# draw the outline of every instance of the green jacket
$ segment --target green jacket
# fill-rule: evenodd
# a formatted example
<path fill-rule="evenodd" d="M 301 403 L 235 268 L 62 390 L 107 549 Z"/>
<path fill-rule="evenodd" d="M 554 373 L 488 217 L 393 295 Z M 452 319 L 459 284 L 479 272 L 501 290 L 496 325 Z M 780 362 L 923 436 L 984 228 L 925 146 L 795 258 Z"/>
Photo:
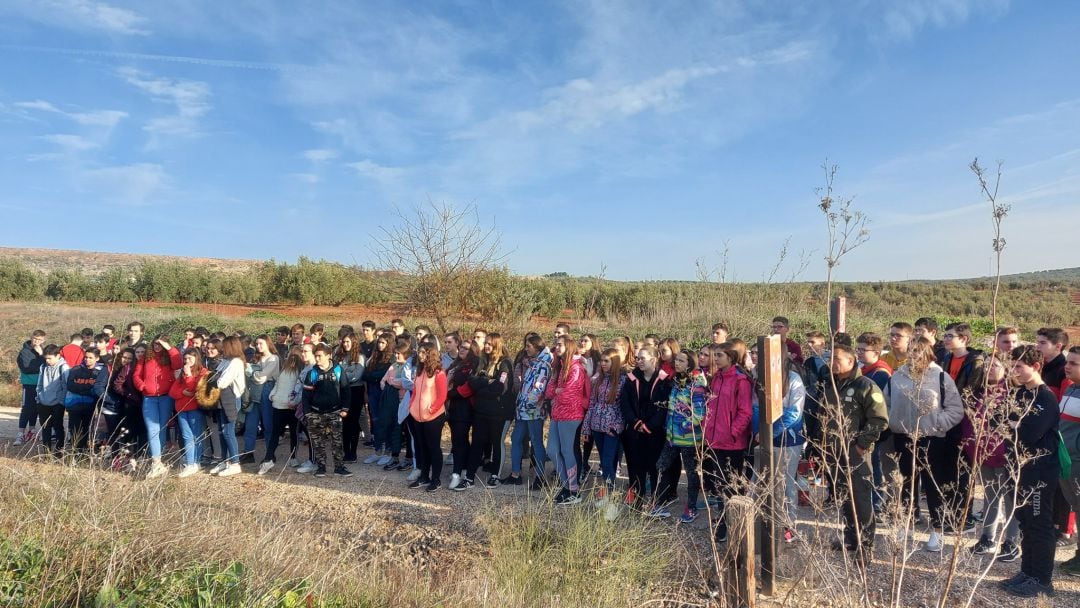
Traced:
<path fill-rule="evenodd" d="M 888 428 L 889 423 L 886 405 L 883 395 L 876 383 L 864 376 L 856 369 L 851 377 L 837 381 L 834 375 L 830 374 L 823 391 L 823 400 L 826 404 L 825 411 L 826 436 L 828 441 L 835 442 L 842 436 L 846 436 L 864 450 L 870 451 L 882 432 Z M 840 399 L 839 416 L 835 415 L 837 408 L 837 395 Z M 835 391 L 832 382 L 838 382 Z"/>

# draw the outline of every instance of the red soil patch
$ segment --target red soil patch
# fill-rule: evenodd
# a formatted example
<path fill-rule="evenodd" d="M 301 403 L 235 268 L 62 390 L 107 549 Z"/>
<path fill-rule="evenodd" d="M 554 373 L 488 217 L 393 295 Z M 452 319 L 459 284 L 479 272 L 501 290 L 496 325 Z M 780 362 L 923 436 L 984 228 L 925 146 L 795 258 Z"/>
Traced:
<path fill-rule="evenodd" d="M 291 318 L 336 319 L 370 319 L 382 321 L 405 314 L 406 304 L 373 306 L 356 305 L 328 306 L 298 305 L 254 305 L 191 303 L 146 302 L 139 302 L 138 306 L 148 308 L 164 308 L 181 306 L 225 317 L 243 317 L 252 312 L 263 311 L 271 312 Z M 122 303 L 79 303 L 83 305 L 105 308 L 128 308 L 132 304 Z"/>

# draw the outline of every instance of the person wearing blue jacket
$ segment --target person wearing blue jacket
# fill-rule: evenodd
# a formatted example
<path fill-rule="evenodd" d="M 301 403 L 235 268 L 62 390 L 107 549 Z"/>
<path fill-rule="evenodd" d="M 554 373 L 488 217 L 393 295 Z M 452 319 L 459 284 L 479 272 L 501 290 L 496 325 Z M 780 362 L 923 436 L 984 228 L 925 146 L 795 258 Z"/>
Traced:
<path fill-rule="evenodd" d="M 37 412 L 41 430 L 41 442 L 45 449 L 58 457 L 62 454 L 65 440 L 64 421 L 64 404 L 66 388 L 66 377 L 68 366 L 61 356 L 59 347 L 53 343 L 43 348 L 43 363 L 39 371 L 35 397 L 38 405 Z"/>
<path fill-rule="evenodd" d="M 785 365 L 788 376 L 787 393 L 784 398 L 781 416 L 773 423 L 772 438 L 778 471 L 782 472 L 783 478 L 785 502 L 784 511 L 787 516 L 783 534 L 785 542 L 793 542 L 795 538 L 795 523 L 797 515 L 798 495 L 798 467 L 805 446 L 804 409 L 807 393 L 801 374 L 793 368 L 792 362 L 788 361 Z M 752 425 L 753 431 L 760 444 L 760 422 L 759 405 L 755 401 Z"/>
<path fill-rule="evenodd" d="M 109 371 L 100 361 L 100 351 L 95 347 L 86 349 L 83 362 L 66 373 L 64 379 L 66 391 L 64 402 L 64 407 L 68 417 L 68 430 L 72 447 L 79 452 L 85 452 L 88 448 L 91 423 L 97 403 L 107 391 Z"/>

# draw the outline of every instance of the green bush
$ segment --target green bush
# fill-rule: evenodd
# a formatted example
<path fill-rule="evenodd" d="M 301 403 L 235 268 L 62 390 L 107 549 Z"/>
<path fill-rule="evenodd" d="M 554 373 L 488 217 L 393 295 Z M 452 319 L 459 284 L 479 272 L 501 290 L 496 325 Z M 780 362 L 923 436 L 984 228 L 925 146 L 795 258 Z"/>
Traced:
<path fill-rule="evenodd" d="M 41 274 L 31 269 L 19 260 L 11 259 L 1 259 L 0 264 L 0 300 L 32 300 L 41 298 L 44 294 L 45 283 Z"/>

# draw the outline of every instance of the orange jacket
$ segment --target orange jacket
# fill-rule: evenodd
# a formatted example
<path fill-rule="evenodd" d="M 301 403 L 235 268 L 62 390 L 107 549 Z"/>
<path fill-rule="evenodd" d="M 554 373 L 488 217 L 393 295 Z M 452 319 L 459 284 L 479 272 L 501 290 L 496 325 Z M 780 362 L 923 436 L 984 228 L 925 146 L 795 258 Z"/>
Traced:
<path fill-rule="evenodd" d="M 419 422 L 425 422 L 434 420 L 444 413 L 447 394 L 447 380 L 445 372 L 441 370 L 437 371 L 434 377 L 429 377 L 424 371 L 420 370 L 415 377 L 409 409 L 410 415 Z"/>

